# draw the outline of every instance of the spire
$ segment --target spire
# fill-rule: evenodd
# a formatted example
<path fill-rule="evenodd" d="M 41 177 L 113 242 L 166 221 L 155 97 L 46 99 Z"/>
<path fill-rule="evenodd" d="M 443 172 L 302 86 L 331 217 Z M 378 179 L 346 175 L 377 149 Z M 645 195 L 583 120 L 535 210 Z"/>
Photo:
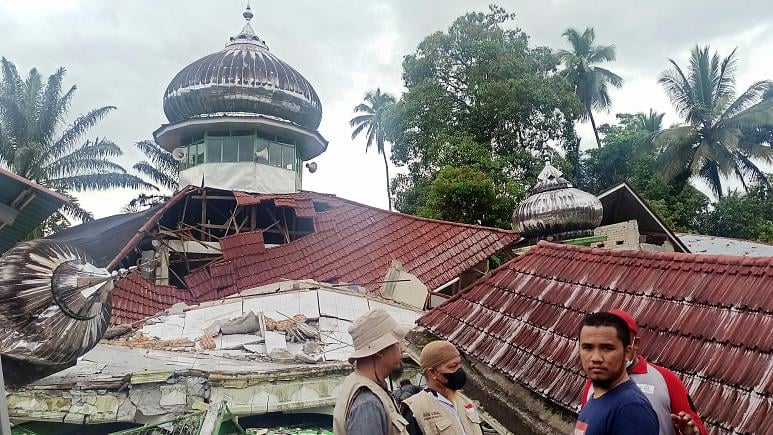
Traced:
<path fill-rule="evenodd" d="M 549 156 L 546 154 L 543 156 L 545 160 L 545 165 L 537 178 L 537 182 L 530 192 L 532 194 L 546 191 L 572 187 L 571 183 L 562 177 L 562 172 L 551 164 Z"/>
<path fill-rule="evenodd" d="M 250 23 L 254 15 L 252 11 L 248 0 L 245 10 L 242 15 L 246 22 L 239 34 L 230 38 L 230 42 L 226 45 L 245 43 L 257 45 L 267 50 L 269 50 L 265 42 L 256 35 Z"/>

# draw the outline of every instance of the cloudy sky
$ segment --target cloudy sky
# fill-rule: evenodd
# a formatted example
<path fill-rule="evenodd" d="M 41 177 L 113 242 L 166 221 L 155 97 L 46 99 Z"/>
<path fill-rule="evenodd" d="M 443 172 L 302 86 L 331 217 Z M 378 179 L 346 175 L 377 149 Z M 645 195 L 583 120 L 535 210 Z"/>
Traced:
<path fill-rule="evenodd" d="M 132 143 L 152 137 L 152 132 L 166 121 L 162 109 L 162 95 L 170 79 L 188 63 L 220 49 L 243 25 L 244 0 L 0 0 L 0 54 L 14 62 L 22 73 L 35 66 L 47 76 L 59 66 L 67 67 L 66 83 L 79 86 L 71 111 L 72 118 L 97 106 L 114 105 L 119 108 L 91 132 L 91 136 L 106 136 L 122 146 L 125 154 L 120 162 L 127 168 L 141 158 Z M 253 26 L 274 53 L 297 69 L 314 85 L 322 101 L 324 113 L 320 131 L 330 142 L 328 151 L 316 160 L 320 170 L 304 177 L 304 189 L 333 193 L 346 198 L 386 208 L 382 161 L 374 151 L 364 154 L 364 143 L 351 141 L 348 123 L 352 110 L 367 90 L 377 86 L 398 95 L 402 92 L 401 61 L 427 34 L 448 28 L 454 18 L 470 10 L 486 10 L 489 0 L 287 0 L 270 2 L 253 0 Z M 627 80 L 623 88 L 613 92 L 614 107 L 611 114 L 599 116 L 601 122 L 613 119 L 613 113 L 656 110 L 667 112 L 666 125 L 678 121 L 655 79 L 672 57 L 684 65 L 692 45 L 707 44 L 725 54 L 737 45 L 739 60 L 738 88 L 744 88 L 756 80 L 773 77 L 773 11 L 768 0 L 749 1 L 663 0 L 640 1 L 502 0 L 498 3 L 518 15 L 514 24 L 531 34 L 531 44 L 560 48 L 566 45 L 560 34 L 568 27 L 595 27 L 598 43 L 617 45 L 618 61 L 609 67 Z M 83 206 L 101 217 L 116 213 L 136 192 L 113 191 L 79 194 Z M 593 146 L 592 134 L 588 125 L 579 125 L 584 147 Z"/>

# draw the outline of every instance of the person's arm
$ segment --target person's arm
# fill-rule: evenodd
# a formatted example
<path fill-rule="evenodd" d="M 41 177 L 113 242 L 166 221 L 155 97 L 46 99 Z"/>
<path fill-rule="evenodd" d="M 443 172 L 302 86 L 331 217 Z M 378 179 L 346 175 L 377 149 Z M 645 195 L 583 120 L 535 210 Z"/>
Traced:
<path fill-rule="evenodd" d="M 583 388 L 581 398 L 581 408 L 585 406 L 587 402 L 589 393 L 592 384 L 590 380 L 586 380 L 586 382 Z"/>
<path fill-rule="evenodd" d="M 409 435 L 423 435 L 419 425 L 411 409 L 404 403 L 402 404 L 401 413 L 402 415 L 408 422 L 406 429 Z"/>
<path fill-rule="evenodd" d="M 629 403 L 620 407 L 616 413 L 612 426 L 612 433 L 616 434 L 635 435 L 659 435 L 659 425 L 657 417 L 653 409 L 649 404 L 635 403 Z"/>
<path fill-rule="evenodd" d="M 707 431 L 690 399 L 685 386 L 676 374 L 667 369 L 650 364 L 662 375 L 666 383 L 670 399 L 671 406 L 672 420 L 683 435 L 707 435 Z"/>
<path fill-rule="evenodd" d="M 362 389 L 353 400 L 346 420 L 347 432 L 348 435 L 388 435 L 388 429 L 385 411 L 381 402 L 376 395 L 366 389 Z"/>

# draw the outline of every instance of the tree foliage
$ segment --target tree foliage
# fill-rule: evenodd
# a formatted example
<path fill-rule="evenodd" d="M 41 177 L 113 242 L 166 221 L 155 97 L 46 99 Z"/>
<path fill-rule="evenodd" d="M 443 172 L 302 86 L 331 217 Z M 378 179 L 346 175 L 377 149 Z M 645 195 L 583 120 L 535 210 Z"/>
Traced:
<path fill-rule="evenodd" d="M 116 188 L 155 188 L 136 176 L 129 174 L 111 159 L 122 154 L 121 150 L 113 141 L 103 138 L 82 141 L 87 132 L 116 107 L 109 106 L 96 108 L 78 117 L 67 126 L 63 126 L 77 87 L 63 88 L 64 68 L 60 68 L 44 82 L 40 73 L 33 68 L 25 79 L 21 78 L 14 64 L 2 57 L 0 64 L 3 79 L 0 83 L 0 165 L 21 176 L 68 196 L 72 191 L 97 190 Z M 92 214 L 81 208 L 71 195 L 72 202 L 62 207 L 61 213 L 83 220 L 92 219 Z M 66 218 L 60 214 L 53 217 L 47 224 L 46 232 L 69 224 Z"/>
<path fill-rule="evenodd" d="M 678 113 L 685 119 L 685 125 L 663 130 L 654 137 L 653 142 L 661 151 L 659 159 L 665 174 L 669 179 L 687 176 L 703 179 L 719 199 L 725 192 L 724 184 L 728 178 L 737 178 L 746 189 L 748 184 L 758 182 L 769 183 L 759 163 L 773 164 L 773 150 L 769 138 L 765 138 L 764 133 L 773 130 L 773 98 L 764 98 L 772 83 L 768 80 L 758 81 L 736 97 L 735 78 L 737 63 L 734 50 L 722 60 L 718 53 L 710 54 L 709 47 L 696 46 L 691 52 L 690 62 L 685 72 L 674 60 L 670 60 L 672 68 L 661 74 L 659 82 L 665 89 Z"/>
<path fill-rule="evenodd" d="M 573 124 L 582 108 L 565 78 L 557 74 L 558 60 L 549 48 L 528 46 L 528 36 L 521 30 L 507 28 L 514 16 L 493 5 L 488 13 L 469 13 L 455 20 L 448 30 L 428 35 L 403 62 L 403 80 L 407 90 L 387 115 L 387 135 L 392 143 L 392 160 L 399 166 L 407 167 L 408 172 L 395 177 L 392 185 L 397 209 L 407 213 L 438 217 L 452 217 L 463 222 L 508 226 L 515 203 L 523 197 L 525 184 L 533 181 L 543 165 L 539 156 L 552 143 L 562 146 L 576 162 L 579 152 Z M 459 208 L 465 202 L 475 205 L 475 211 Z"/>
<path fill-rule="evenodd" d="M 130 201 L 123 211 L 132 212 L 137 211 L 163 203 L 169 199 L 171 195 L 163 193 L 163 191 L 174 192 L 179 189 L 179 166 L 177 161 L 173 158 L 172 154 L 153 141 L 146 140 L 135 143 L 135 146 L 145 155 L 146 159 L 134 164 L 133 169 L 150 184 L 154 186 L 157 193 L 141 193 Z"/>
<path fill-rule="evenodd" d="M 608 88 L 610 85 L 619 88 L 624 83 L 622 78 L 608 69 L 597 65 L 599 64 L 616 60 L 616 50 L 614 45 L 594 45 L 595 39 L 594 29 L 589 27 L 581 34 L 575 29 L 571 28 L 566 30 L 563 34 L 571 45 L 571 50 L 559 50 L 556 55 L 565 67 L 560 73 L 567 78 L 585 108 L 580 119 L 590 120 L 598 147 L 602 147 L 593 113 L 594 109 L 608 111 L 612 103 Z"/>
<path fill-rule="evenodd" d="M 703 216 L 697 229 L 700 233 L 719 236 L 729 237 L 773 243 L 773 189 L 768 185 L 762 183 L 751 187 L 748 193 L 734 192 L 716 202 L 712 210 Z"/>
<path fill-rule="evenodd" d="M 622 182 L 626 182 L 642 196 L 668 226 L 677 231 L 689 231 L 695 229 L 708 205 L 708 198 L 688 183 L 686 179 L 676 180 L 668 180 L 658 171 L 655 152 L 651 144 L 652 132 L 650 127 L 657 126 L 651 122 L 642 122 L 643 118 L 651 120 L 661 118 L 661 114 L 652 111 L 648 114 L 617 114 L 618 123 L 613 125 L 605 124 L 598 128 L 604 139 L 604 148 L 588 150 L 582 161 L 582 170 L 579 179 L 579 187 L 596 194 Z"/>
<path fill-rule="evenodd" d="M 392 210 L 392 204 L 390 188 L 390 181 L 388 163 L 385 150 L 386 137 L 385 126 L 385 114 L 394 104 L 396 100 L 394 96 L 388 93 L 382 93 L 379 87 L 376 90 L 370 91 L 365 95 L 363 102 L 357 105 L 354 109 L 355 115 L 350 121 L 350 125 L 353 129 L 351 136 L 353 140 L 362 133 L 365 133 L 366 139 L 366 153 L 375 141 L 377 148 L 377 152 L 382 155 L 384 162 L 386 181 L 386 187 L 389 209 Z"/>

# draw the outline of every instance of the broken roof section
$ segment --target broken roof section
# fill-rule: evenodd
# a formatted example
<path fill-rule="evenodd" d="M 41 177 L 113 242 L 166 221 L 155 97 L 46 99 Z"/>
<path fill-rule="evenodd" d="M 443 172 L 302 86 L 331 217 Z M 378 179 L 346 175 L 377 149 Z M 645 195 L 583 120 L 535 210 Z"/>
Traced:
<path fill-rule="evenodd" d="M 104 340 L 72 367 L 14 391 L 9 396 L 11 419 L 95 423 L 117 421 L 143 423 L 165 416 L 190 412 L 196 402 L 226 402 L 231 412 L 237 415 L 251 415 L 334 406 L 337 388 L 353 367 L 346 361 L 352 350 L 348 328 L 357 317 L 372 309 L 384 309 L 399 322 L 413 324 L 421 314 L 420 310 L 360 292 L 309 281 L 291 281 L 256 288 L 231 297 L 194 306 L 176 305 L 166 312 L 147 319 L 131 331 L 117 326 L 119 336 Z"/>
<path fill-rule="evenodd" d="M 22 177 L 0 168 L 0 226 L 0 254 L 11 248 L 18 242 L 22 240 L 36 227 L 51 215 L 64 204 L 69 202 L 68 198 Z"/>
<path fill-rule="evenodd" d="M 85 249 L 109 267 L 150 264 L 142 276 L 135 274 L 117 282 L 113 295 L 113 323 L 127 323 L 141 320 L 162 310 L 177 302 L 195 303 L 222 298 L 244 290 L 288 279 L 310 279 L 331 283 L 354 283 L 374 292 L 380 289 L 384 274 L 396 259 L 405 272 L 412 274 L 430 289 L 435 289 L 453 280 L 498 253 L 510 259 L 509 250 L 520 237 L 511 231 L 434 220 L 390 212 L 325 194 L 302 192 L 291 194 L 255 194 L 194 187 L 188 186 L 163 205 L 145 212 L 102 219 L 75 227 L 53 236 Z"/>
<path fill-rule="evenodd" d="M 451 341 L 466 353 L 508 376 L 511 380 L 568 409 L 578 410 L 580 393 L 585 377 L 579 367 L 576 340 L 577 328 L 585 313 L 618 308 L 627 310 L 637 318 L 641 337 L 640 353 L 650 360 L 673 370 L 681 377 L 711 433 L 765 433 L 773 424 L 773 298 L 773 257 L 756 258 L 691 254 L 615 251 L 540 242 L 537 246 L 423 316 L 418 323 Z"/>

